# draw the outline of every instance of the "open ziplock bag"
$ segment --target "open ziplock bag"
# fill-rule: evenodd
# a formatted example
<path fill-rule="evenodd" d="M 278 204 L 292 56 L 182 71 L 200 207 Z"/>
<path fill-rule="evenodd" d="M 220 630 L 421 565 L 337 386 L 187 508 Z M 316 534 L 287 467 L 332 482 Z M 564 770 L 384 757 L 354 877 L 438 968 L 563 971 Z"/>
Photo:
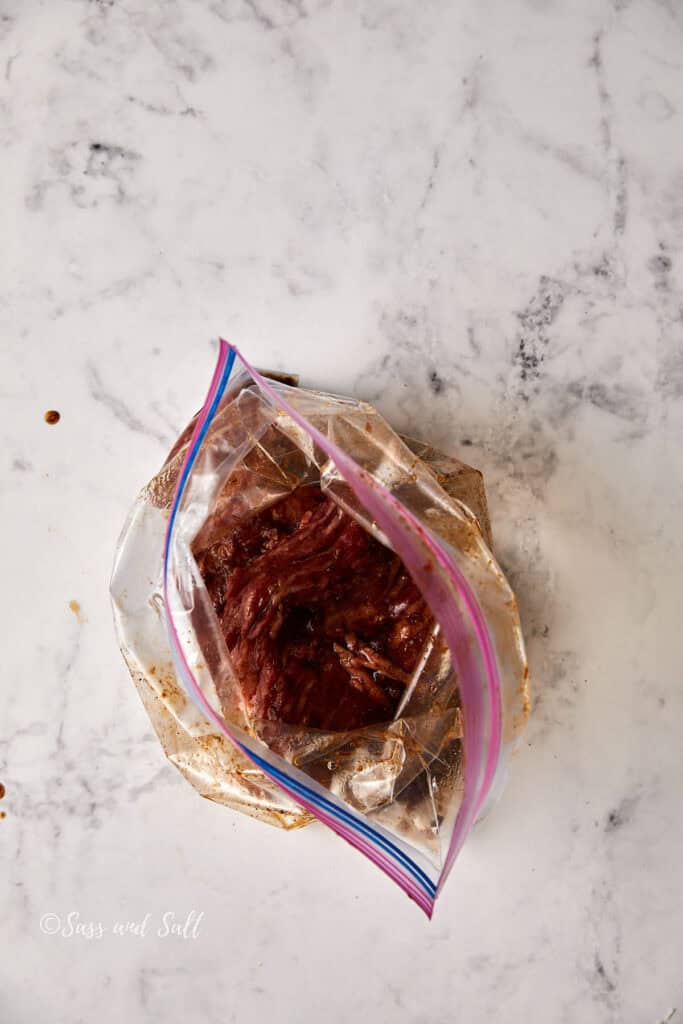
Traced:
<path fill-rule="evenodd" d="M 168 757 L 203 795 L 289 829 L 317 818 L 370 858 L 431 916 L 434 902 L 469 831 L 500 791 L 508 759 L 528 715 L 527 667 L 515 598 L 493 556 L 475 514 L 443 489 L 437 476 L 367 403 L 275 383 L 254 370 L 235 347 L 221 341 L 218 362 L 203 408 L 175 445 L 161 471 L 141 493 L 119 538 L 111 589 L 121 650 Z M 397 618 L 388 636 L 412 643 L 406 672 L 392 666 L 384 648 L 362 637 L 364 600 L 349 604 L 349 566 L 360 549 L 387 574 Z M 218 588 L 208 569 L 215 551 L 235 551 L 238 537 L 241 562 Z M 296 508 L 301 495 L 314 503 L 302 516 L 298 539 L 278 533 L 280 509 Z M 264 524 L 253 566 L 261 566 L 261 577 L 246 578 L 245 546 L 254 523 Z M 352 691 L 333 704 L 324 681 L 340 679 L 341 665 L 348 674 Z M 330 642 L 334 672 L 327 674 L 320 651 L 336 615 L 344 621 Z M 332 572 L 347 581 L 328 593 L 316 582 Z M 295 665 L 305 683 L 305 697 L 285 675 Z M 299 630 L 287 651 L 282 652 L 284 622 Z M 336 711 L 343 705 L 363 711 L 357 721 Z M 316 606 L 304 623 L 299 604 Z M 268 662 L 266 656 L 276 645 L 281 662 Z M 232 634 L 249 614 L 238 641 Z M 331 607 L 347 594 L 343 612 Z M 340 556 L 350 537 L 356 546 Z"/>

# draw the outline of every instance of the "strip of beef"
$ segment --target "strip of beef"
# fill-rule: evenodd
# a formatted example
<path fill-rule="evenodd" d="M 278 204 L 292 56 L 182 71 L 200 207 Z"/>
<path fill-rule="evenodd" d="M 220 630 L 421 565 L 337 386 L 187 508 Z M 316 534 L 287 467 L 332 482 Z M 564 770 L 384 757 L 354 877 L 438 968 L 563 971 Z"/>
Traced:
<path fill-rule="evenodd" d="M 325 730 L 349 730 L 391 719 L 424 650 L 434 620 L 400 559 L 376 540 L 315 485 L 303 485 L 268 508 L 239 521 L 226 535 L 197 554 L 197 560 L 218 617 L 251 716 Z"/>

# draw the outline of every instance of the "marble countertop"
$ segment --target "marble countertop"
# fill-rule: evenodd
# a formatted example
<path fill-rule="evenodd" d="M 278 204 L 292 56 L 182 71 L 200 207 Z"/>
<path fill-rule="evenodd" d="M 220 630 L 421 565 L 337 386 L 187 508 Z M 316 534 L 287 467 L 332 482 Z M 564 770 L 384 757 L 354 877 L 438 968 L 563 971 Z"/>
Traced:
<path fill-rule="evenodd" d="M 0 745 L 2 876 L 1 1023 L 330 1021 L 651 1024 L 683 1018 L 681 589 L 683 494 L 683 8 L 674 0 L 455 2 L 441 0 L 4 0 L 0 14 L 0 174 L 4 210 L 0 281 L 5 682 Z M 368 398 L 399 428 L 418 434 L 484 469 L 497 549 L 518 593 L 532 669 L 533 715 L 502 801 L 469 840 L 430 923 L 375 868 L 320 827 L 286 835 L 200 799 L 164 759 L 117 650 L 107 590 L 114 545 L 129 507 L 205 394 L 221 332 L 260 365 L 301 372 L 304 383 Z M 50 407 L 62 413 L 55 427 L 42 419 Z"/>

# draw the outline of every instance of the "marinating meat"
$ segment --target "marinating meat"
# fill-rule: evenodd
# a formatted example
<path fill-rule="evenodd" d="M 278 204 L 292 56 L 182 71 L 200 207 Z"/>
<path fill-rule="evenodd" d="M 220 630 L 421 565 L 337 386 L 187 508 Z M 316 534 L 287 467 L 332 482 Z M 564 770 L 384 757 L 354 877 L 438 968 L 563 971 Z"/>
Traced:
<path fill-rule="evenodd" d="M 419 663 L 434 622 L 430 612 L 399 557 L 381 544 L 315 485 L 302 485 L 266 509 L 240 521 L 215 543 L 197 553 L 197 561 L 219 620 L 251 717 L 326 730 L 348 730 L 392 719 L 404 690 Z"/>

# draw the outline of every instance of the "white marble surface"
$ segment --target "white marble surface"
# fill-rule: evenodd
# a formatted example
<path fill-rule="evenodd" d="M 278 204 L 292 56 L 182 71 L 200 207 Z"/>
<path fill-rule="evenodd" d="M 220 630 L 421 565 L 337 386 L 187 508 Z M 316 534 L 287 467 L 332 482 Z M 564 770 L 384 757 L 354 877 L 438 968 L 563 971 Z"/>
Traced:
<path fill-rule="evenodd" d="M 0 993 L 1 1024 L 220 1021 L 542 1022 L 648 1024 L 683 1018 L 681 593 L 683 492 L 683 10 L 678 0 L 451 2 L 444 0 L 4 0 L 0 8 L 2 479 L 5 658 L 0 740 L 0 778 L 3 782 Z M 201 800 L 163 759 L 116 649 L 107 590 L 114 543 L 130 503 L 203 396 L 214 362 L 211 339 L 222 331 L 259 364 L 301 371 L 305 382 L 372 398 L 390 419 L 481 465 L 487 476 L 499 553 L 517 588 L 528 640 L 534 688 L 534 715 L 503 801 L 470 840 L 430 923 L 363 859 L 320 828 L 285 835 Z M 102 938 L 40 933 L 45 914 L 102 925 Z M 204 914 L 194 939 L 157 935 L 164 912 L 183 920 L 191 910 Z M 139 921 L 151 914 L 145 936 L 112 934 L 115 921 Z M 47 407 L 62 411 L 57 427 L 42 422 Z"/>

